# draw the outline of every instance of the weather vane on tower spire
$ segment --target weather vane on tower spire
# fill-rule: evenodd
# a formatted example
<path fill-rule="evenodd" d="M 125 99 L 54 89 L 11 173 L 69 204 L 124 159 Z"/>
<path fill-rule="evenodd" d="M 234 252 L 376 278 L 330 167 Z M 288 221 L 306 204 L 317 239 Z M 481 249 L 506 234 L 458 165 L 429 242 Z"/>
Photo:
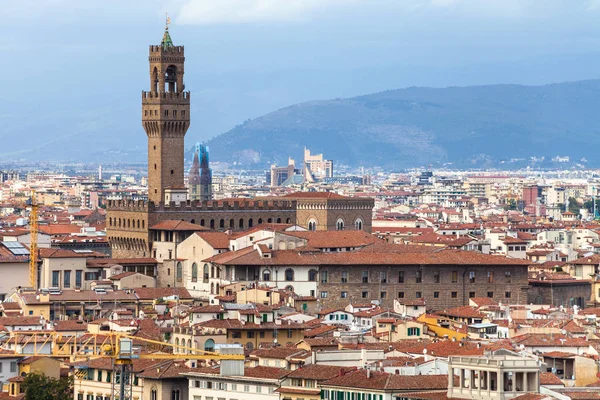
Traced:
<path fill-rule="evenodd" d="M 165 12 L 166 21 L 166 25 L 165 29 L 168 30 L 169 26 L 171 22 L 171 21 L 170 17 L 169 17 L 167 12 Z"/>

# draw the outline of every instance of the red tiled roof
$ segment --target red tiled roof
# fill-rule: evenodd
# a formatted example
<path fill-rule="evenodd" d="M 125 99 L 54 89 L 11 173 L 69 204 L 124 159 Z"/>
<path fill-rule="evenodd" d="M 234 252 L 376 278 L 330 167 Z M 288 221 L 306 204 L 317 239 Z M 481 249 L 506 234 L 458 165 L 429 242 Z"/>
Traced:
<path fill-rule="evenodd" d="M 247 265 L 528 265 L 529 261 L 509 258 L 501 256 L 481 254 L 476 252 L 455 250 L 443 250 L 436 252 L 429 252 L 425 253 L 419 252 L 410 253 L 382 252 L 367 252 L 359 251 L 347 252 L 325 253 L 314 251 L 305 252 L 301 249 L 291 250 L 274 250 L 270 258 L 261 257 L 258 251 L 252 248 L 247 248 L 237 251 L 220 254 L 205 260 L 224 265 L 234 265 L 238 266 Z"/>
<path fill-rule="evenodd" d="M 141 300 L 152 300 L 163 297 L 167 297 L 177 295 L 179 299 L 188 300 L 193 299 L 189 292 L 186 288 L 179 287 L 175 288 L 162 288 L 134 288 L 135 295 Z"/>
<path fill-rule="evenodd" d="M 353 369 L 353 368 L 342 367 L 338 366 L 315 364 L 309 364 L 304 366 L 293 371 L 289 376 L 291 378 L 308 379 L 321 380 L 325 380 L 333 378 L 339 375 L 342 371 Z"/>
<path fill-rule="evenodd" d="M 383 372 L 369 371 L 361 369 L 356 371 L 347 373 L 341 376 L 335 377 L 324 382 L 322 386 L 330 386 L 345 387 L 378 390 L 439 390 L 446 389 L 448 385 L 448 375 L 415 375 L 411 376 L 391 374 Z"/>
<path fill-rule="evenodd" d="M 470 306 L 461 306 L 438 312 L 439 315 L 463 318 L 485 318 L 485 314 L 481 313 L 474 308 Z"/>
<path fill-rule="evenodd" d="M 137 274 L 137 272 L 131 271 L 127 271 L 122 273 L 114 275 L 109 278 L 111 280 L 119 280 L 126 277 Z"/>
<path fill-rule="evenodd" d="M 195 232 L 196 236 L 197 235 L 210 245 L 214 249 L 229 249 L 229 243 L 230 237 L 226 233 L 222 232 L 202 231 L 204 232 Z"/>
<path fill-rule="evenodd" d="M 540 385 L 557 385 L 564 386 L 564 384 L 559 377 L 550 372 L 544 372 L 540 373 Z"/>
<path fill-rule="evenodd" d="M 209 229 L 203 226 L 180 220 L 164 220 L 148 228 L 152 230 L 175 231 L 204 231 Z"/>
<path fill-rule="evenodd" d="M 302 238 L 308 240 L 308 246 L 315 248 L 329 248 L 352 247 L 361 247 L 370 244 L 383 242 L 382 240 L 371 234 L 361 231 L 347 231 L 343 230 L 341 231 L 286 231 L 285 234 L 291 236 Z"/>
<path fill-rule="evenodd" d="M 469 299 L 479 307 L 488 306 L 498 306 L 498 302 L 497 302 L 491 298 L 485 297 L 479 297 Z"/>
<path fill-rule="evenodd" d="M 39 248 L 39 254 L 41 258 L 107 258 L 106 254 L 101 253 L 97 252 L 93 252 L 78 253 L 72 250 L 69 250 L 57 248 Z"/>

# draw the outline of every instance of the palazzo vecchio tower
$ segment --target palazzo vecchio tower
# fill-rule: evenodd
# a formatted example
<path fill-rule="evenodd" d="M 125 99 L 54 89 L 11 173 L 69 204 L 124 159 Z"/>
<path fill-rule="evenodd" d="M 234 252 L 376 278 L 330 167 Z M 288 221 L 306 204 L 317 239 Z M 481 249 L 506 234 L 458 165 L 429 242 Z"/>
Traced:
<path fill-rule="evenodd" d="M 184 181 L 184 138 L 190 124 L 190 91 L 185 91 L 184 80 L 184 65 L 185 59 L 183 46 L 174 46 L 167 27 L 160 45 L 150 46 L 149 59 L 150 90 L 142 92 L 142 124 L 148 138 L 148 199 L 157 204 L 165 200 L 165 189 L 185 190 Z"/>

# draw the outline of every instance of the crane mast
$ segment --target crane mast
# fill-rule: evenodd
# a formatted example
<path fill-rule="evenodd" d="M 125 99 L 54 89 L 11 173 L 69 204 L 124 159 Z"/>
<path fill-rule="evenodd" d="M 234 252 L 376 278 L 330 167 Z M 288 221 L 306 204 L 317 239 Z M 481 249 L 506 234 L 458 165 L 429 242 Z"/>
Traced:
<path fill-rule="evenodd" d="M 29 248 L 30 252 L 29 259 L 29 274 L 30 286 L 35 289 L 37 289 L 38 247 L 38 205 L 35 190 L 31 190 L 31 210 L 29 219 L 30 233 L 30 244 Z"/>

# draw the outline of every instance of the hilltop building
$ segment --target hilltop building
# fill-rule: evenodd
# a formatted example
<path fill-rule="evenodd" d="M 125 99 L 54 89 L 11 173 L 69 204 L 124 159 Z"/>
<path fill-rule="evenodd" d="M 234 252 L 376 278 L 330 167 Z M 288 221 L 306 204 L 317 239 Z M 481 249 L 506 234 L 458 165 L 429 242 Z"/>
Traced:
<path fill-rule="evenodd" d="M 333 178 L 333 160 L 324 160 L 323 154 L 319 154 L 311 155 L 310 149 L 304 148 L 304 166 L 305 176 L 311 174 L 313 179 Z"/>
<path fill-rule="evenodd" d="M 267 175 L 267 184 L 273 187 L 299 185 L 306 183 L 311 183 L 333 178 L 333 161 L 324 159 L 323 154 L 311 155 L 310 149 L 304 148 L 304 156 L 302 169 L 296 168 L 294 159 L 288 157 L 288 166 L 282 166 L 272 165 L 270 171 Z"/>

